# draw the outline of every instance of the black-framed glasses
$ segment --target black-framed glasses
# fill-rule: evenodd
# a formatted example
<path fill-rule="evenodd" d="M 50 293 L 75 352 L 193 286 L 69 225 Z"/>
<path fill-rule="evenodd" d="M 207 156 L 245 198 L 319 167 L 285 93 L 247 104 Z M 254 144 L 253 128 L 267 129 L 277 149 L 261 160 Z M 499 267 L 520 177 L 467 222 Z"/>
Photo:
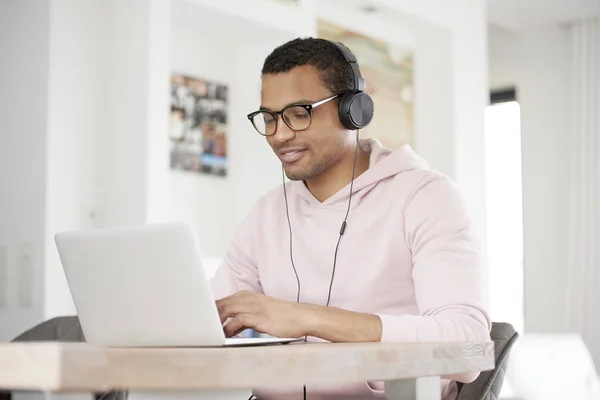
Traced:
<path fill-rule="evenodd" d="M 274 134 L 277 130 L 279 115 L 281 115 L 284 122 L 292 131 L 300 131 L 308 129 L 312 122 L 312 111 L 319 106 L 328 102 L 338 97 L 340 95 L 335 95 L 311 104 L 295 104 L 289 105 L 278 111 L 261 110 L 250 113 L 247 116 L 258 133 L 264 136 L 269 136 Z"/>

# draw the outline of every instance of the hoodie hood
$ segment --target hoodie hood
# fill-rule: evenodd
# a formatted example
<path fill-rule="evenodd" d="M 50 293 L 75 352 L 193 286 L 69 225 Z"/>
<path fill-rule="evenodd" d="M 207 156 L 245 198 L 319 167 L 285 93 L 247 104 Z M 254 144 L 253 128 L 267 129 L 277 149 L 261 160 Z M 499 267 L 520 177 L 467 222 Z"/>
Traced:
<path fill-rule="evenodd" d="M 395 176 L 404 172 L 416 169 L 429 169 L 428 165 L 426 161 L 415 153 L 410 145 L 404 145 L 395 150 L 391 150 L 384 148 L 379 140 L 372 138 L 358 140 L 362 150 L 370 154 L 369 161 L 369 168 L 362 174 L 354 179 L 352 187 L 352 204 L 357 205 L 360 201 L 361 197 L 365 195 L 381 181 Z M 335 206 L 346 207 L 350 192 L 350 183 L 322 203 L 316 199 L 308 189 L 303 181 L 291 181 L 286 184 L 288 188 L 296 192 L 298 195 L 311 204 L 323 207 Z"/>

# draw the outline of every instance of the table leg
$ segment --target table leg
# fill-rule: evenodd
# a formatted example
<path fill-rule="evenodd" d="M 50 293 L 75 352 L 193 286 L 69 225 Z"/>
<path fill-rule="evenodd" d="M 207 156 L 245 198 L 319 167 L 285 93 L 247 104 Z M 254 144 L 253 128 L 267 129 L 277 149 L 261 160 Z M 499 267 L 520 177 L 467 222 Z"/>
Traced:
<path fill-rule="evenodd" d="M 206 390 L 208 391 L 190 392 L 148 392 L 130 391 L 128 395 L 128 400 L 248 400 L 252 394 L 252 390 L 232 390 L 226 391 Z"/>
<path fill-rule="evenodd" d="M 385 387 L 386 399 L 391 400 L 441 400 L 441 384 L 439 375 L 433 377 L 425 377 L 413 379 L 394 381 L 389 381 L 385 383 Z"/>

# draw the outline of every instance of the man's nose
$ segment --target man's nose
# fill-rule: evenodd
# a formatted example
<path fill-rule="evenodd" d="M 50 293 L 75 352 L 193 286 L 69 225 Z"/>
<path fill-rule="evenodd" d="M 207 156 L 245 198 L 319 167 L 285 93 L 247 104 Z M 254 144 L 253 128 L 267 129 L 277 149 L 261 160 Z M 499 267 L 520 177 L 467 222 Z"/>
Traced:
<path fill-rule="evenodd" d="M 289 141 L 295 137 L 295 133 L 284 121 L 282 115 L 278 116 L 277 127 L 275 132 L 273 136 L 276 141 L 283 143 Z"/>

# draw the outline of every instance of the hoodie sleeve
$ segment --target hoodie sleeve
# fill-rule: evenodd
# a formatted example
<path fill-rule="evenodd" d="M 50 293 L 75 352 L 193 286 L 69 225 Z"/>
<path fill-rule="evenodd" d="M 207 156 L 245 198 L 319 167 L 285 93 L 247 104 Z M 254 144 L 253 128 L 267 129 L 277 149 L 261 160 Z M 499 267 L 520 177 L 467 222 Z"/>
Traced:
<path fill-rule="evenodd" d="M 256 230 L 258 226 L 258 206 L 255 207 L 244 221 L 240 225 L 232 240 L 222 263 L 211 280 L 211 285 L 214 298 L 219 299 L 226 297 L 242 290 L 246 290 L 254 292 L 263 293 L 259 278 L 254 249 L 254 243 Z"/>
<path fill-rule="evenodd" d="M 484 342 L 490 340 L 491 321 L 486 308 L 487 294 L 486 263 L 480 242 L 467 211 L 465 203 L 455 184 L 448 178 L 431 173 L 416 186 L 406 204 L 404 216 L 406 241 L 413 258 L 413 277 L 418 315 L 388 315 L 378 314 L 382 322 L 382 342 L 404 341 L 409 342 L 451 342 L 471 341 Z M 455 380 L 469 382 L 478 377 L 476 373 L 451 377 Z"/>

